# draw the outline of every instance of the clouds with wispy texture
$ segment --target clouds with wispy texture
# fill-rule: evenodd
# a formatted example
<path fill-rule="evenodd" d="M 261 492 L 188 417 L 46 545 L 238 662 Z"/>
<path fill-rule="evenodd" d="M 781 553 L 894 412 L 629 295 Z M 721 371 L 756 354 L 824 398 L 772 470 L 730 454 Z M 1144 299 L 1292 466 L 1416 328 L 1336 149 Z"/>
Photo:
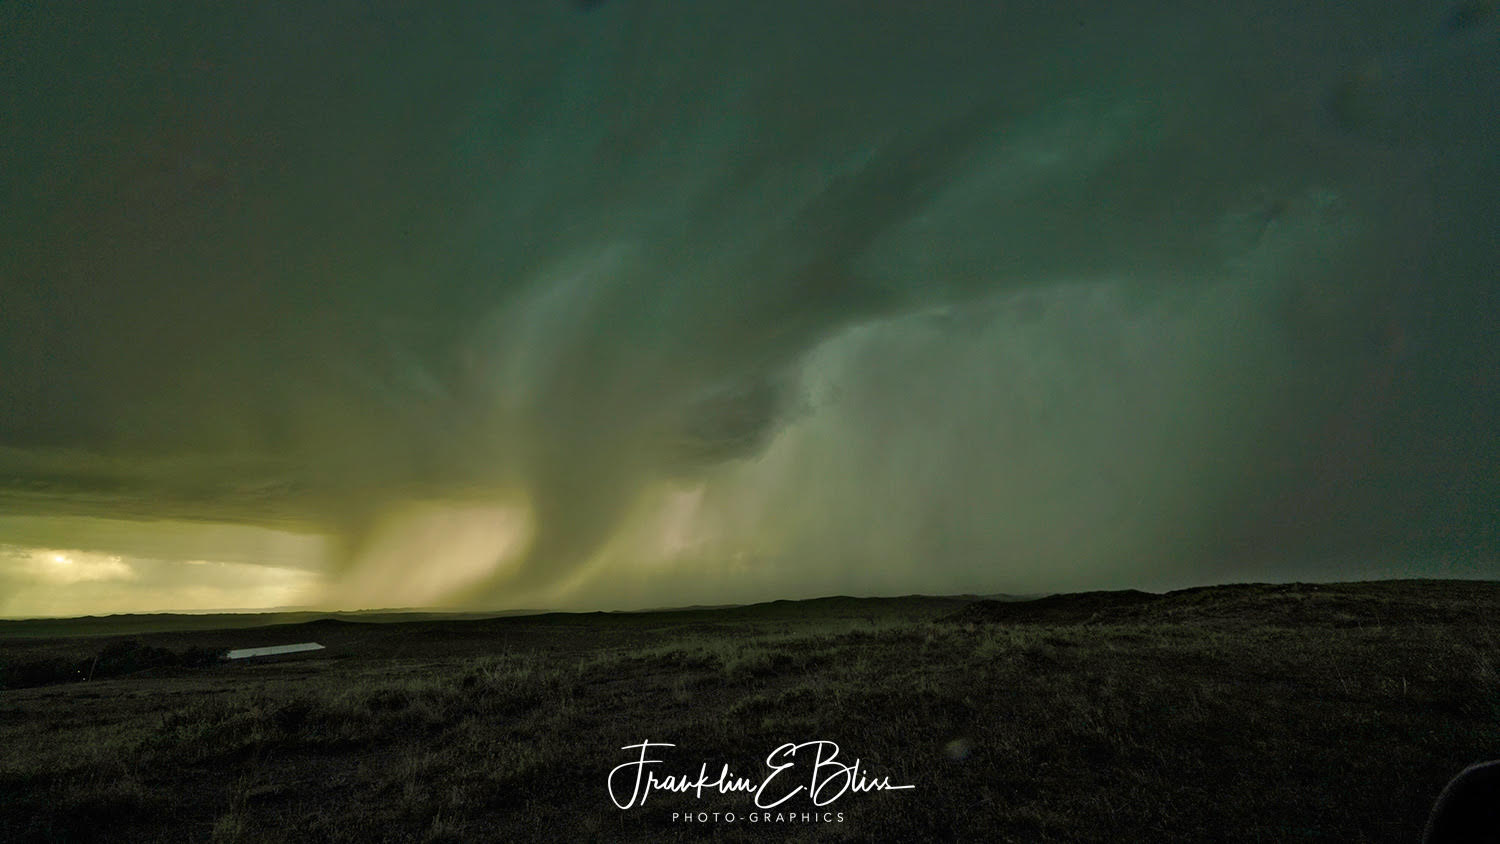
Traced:
<path fill-rule="evenodd" d="M 249 610 L 317 604 L 327 593 L 326 563 L 329 539 L 315 534 L 289 532 L 247 525 L 163 520 L 132 520 L 76 516 L 0 515 L 0 616 L 69 615 L 174 611 Z"/>
<path fill-rule="evenodd" d="M 530 0 L 481 9 L 462 4 L 352 3 L 0 7 L 0 111 L 0 532 L 7 582 L 26 582 L 0 612 L 52 611 L 103 580 L 58 581 L 44 554 L 70 548 L 101 573 L 115 557 L 160 592 L 193 584 L 331 606 L 437 604 L 616 606 L 857 592 L 1027 591 L 1255 578 L 1500 574 L 1500 345 L 1495 342 L 1499 20 L 1416 3 L 1264 3 L 1222 10 L 1195 3 L 882 3 L 620 0 L 596 5 Z M 264 583 L 235 579 L 257 566 L 295 574 Z"/>
<path fill-rule="evenodd" d="M 313 572 L 269 565 L 190 560 L 158 560 L 59 548 L 0 546 L 0 616 L 64 616 L 171 611 L 203 611 L 276 608 L 295 605 L 318 590 L 321 579 Z"/>

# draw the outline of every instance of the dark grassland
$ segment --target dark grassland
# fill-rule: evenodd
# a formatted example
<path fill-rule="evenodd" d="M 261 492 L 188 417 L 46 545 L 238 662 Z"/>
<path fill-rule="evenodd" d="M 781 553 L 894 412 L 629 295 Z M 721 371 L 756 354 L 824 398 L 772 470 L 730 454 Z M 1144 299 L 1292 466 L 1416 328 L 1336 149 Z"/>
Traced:
<path fill-rule="evenodd" d="M 736 609 L 371 623 L 328 620 L 243 630 L 139 633 L 130 645 L 116 637 L 24 638 L 24 625 L 10 627 L 0 643 L 0 661 L 8 665 L 82 661 L 107 648 L 165 660 L 111 678 L 0 690 L 0 840 L 246 841 L 693 840 L 702 838 L 879 841 L 1416 841 L 1431 802 L 1449 777 L 1471 762 L 1500 755 L 1500 583 L 1405 581 L 1333 585 L 1227 586 L 1168 593 L 1092 593 L 1017 603 L 928 598 L 783 602 Z M 644 808 L 617 810 L 604 790 L 607 771 L 629 758 L 620 748 L 646 739 L 677 743 L 661 773 L 695 773 L 702 761 L 760 779 L 766 754 L 783 742 L 829 739 L 869 771 L 916 790 L 846 795 L 831 806 L 843 823 L 748 822 L 749 796 L 654 794 Z M 270 663 L 194 665 L 180 656 L 213 649 L 311 640 L 328 650 Z M 672 811 L 735 811 L 734 824 L 673 824 Z"/>

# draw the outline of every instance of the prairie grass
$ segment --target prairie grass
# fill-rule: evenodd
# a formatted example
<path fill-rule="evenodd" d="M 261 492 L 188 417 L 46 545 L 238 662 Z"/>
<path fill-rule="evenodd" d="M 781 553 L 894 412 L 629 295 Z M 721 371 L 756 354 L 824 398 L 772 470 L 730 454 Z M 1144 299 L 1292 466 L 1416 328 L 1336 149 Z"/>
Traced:
<path fill-rule="evenodd" d="M 1310 606 L 1253 617 L 1272 601 L 1251 601 L 1228 618 L 1171 611 L 1156 622 L 1133 606 L 1123 618 L 1091 614 L 1064 622 L 986 620 L 984 610 L 927 618 L 808 618 L 801 624 L 666 624 L 645 640 L 601 621 L 581 645 L 562 629 L 525 650 L 498 641 L 492 653 L 419 662 L 379 656 L 286 662 L 249 671 L 220 666 L 8 692 L 0 700 L 0 840 L 226 841 L 721 840 L 1284 841 L 1412 841 L 1445 779 L 1472 761 L 1500 756 L 1500 682 L 1496 625 L 1470 616 L 1449 624 L 1434 610 L 1407 624 L 1386 609 L 1380 623 L 1353 625 Z M 674 743 L 665 770 L 695 772 L 702 761 L 762 776 L 766 754 L 786 741 L 836 740 L 845 759 L 915 790 L 851 795 L 839 800 L 843 823 L 673 824 L 673 811 L 749 811 L 744 795 L 655 794 L 646 806 L 621 812 L 608 801 L 604 777 L 629 757 L 621 748 L 645 740 Z M 1452 602 L 1466 607 L 1485 584 L 1453 584 Z M 1427 587 L 1424 607 L 1443 600 Z"/>

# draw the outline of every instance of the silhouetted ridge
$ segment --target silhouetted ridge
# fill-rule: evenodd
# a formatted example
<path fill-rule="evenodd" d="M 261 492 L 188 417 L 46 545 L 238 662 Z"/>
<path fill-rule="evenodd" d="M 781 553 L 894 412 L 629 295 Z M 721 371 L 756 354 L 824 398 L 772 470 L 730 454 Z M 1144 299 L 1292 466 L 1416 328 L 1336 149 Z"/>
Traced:
<path fill-rule="evenodd" d="M 974 602 L 950 616 L 950 620 L 976 622 L 1041 623 L 1054 624 L 1084 623 L 1095 620 L 1102 614 L 1157 601 L 1161 596 L 1136 590 L 1120 590 L 1050 595 L 1032 600 L 1014 601 L 983 600 Z"/>
<path fill-rule="evenodd" d="M 1279 626 L 1324 626 L 1343 627 L 1447 623 L 1459 621 L 1485 622 L 1500 611 L 1500 583 L 1420 580 L 1330 584 L 1241 584 L 1190 588 L 1157 595 L 1133 590 L 1052 595 L 1029 601 L 977 601 L 946 617 L 950 621 L 980 623 L 1049 624 L 1113 624 L 1206 622 Z"/>

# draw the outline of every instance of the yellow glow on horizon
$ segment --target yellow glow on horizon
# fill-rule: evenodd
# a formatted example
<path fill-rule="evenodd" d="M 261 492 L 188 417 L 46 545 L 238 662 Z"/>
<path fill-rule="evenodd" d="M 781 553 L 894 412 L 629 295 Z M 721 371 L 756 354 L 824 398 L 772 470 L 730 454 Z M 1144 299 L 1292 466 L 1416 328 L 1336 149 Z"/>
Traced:
<path fill-rule="evenodd" d="M 0 579 L 6 587 L 0 594 L 0 616 L 68 616 L 152 612 L 205 612 L 225 610 L 269 610 L 304 604 L 321 579 L 321 575 L 298 568 L 205 560 L 176 561 L 141 558 L 76 549 L 36 548 L 0 544 Z"/>
<path fill-rule="evenodd" d="M 81 551 L 80 550 L 44 549 L 25 549 L 19 556 L 18 565 L 13 565 L 14 575 L 21 579 L 60 586 L 81 583 L 109 581 L 128 581 L 136 579 L 137 572 L 118 555 Z"/>

